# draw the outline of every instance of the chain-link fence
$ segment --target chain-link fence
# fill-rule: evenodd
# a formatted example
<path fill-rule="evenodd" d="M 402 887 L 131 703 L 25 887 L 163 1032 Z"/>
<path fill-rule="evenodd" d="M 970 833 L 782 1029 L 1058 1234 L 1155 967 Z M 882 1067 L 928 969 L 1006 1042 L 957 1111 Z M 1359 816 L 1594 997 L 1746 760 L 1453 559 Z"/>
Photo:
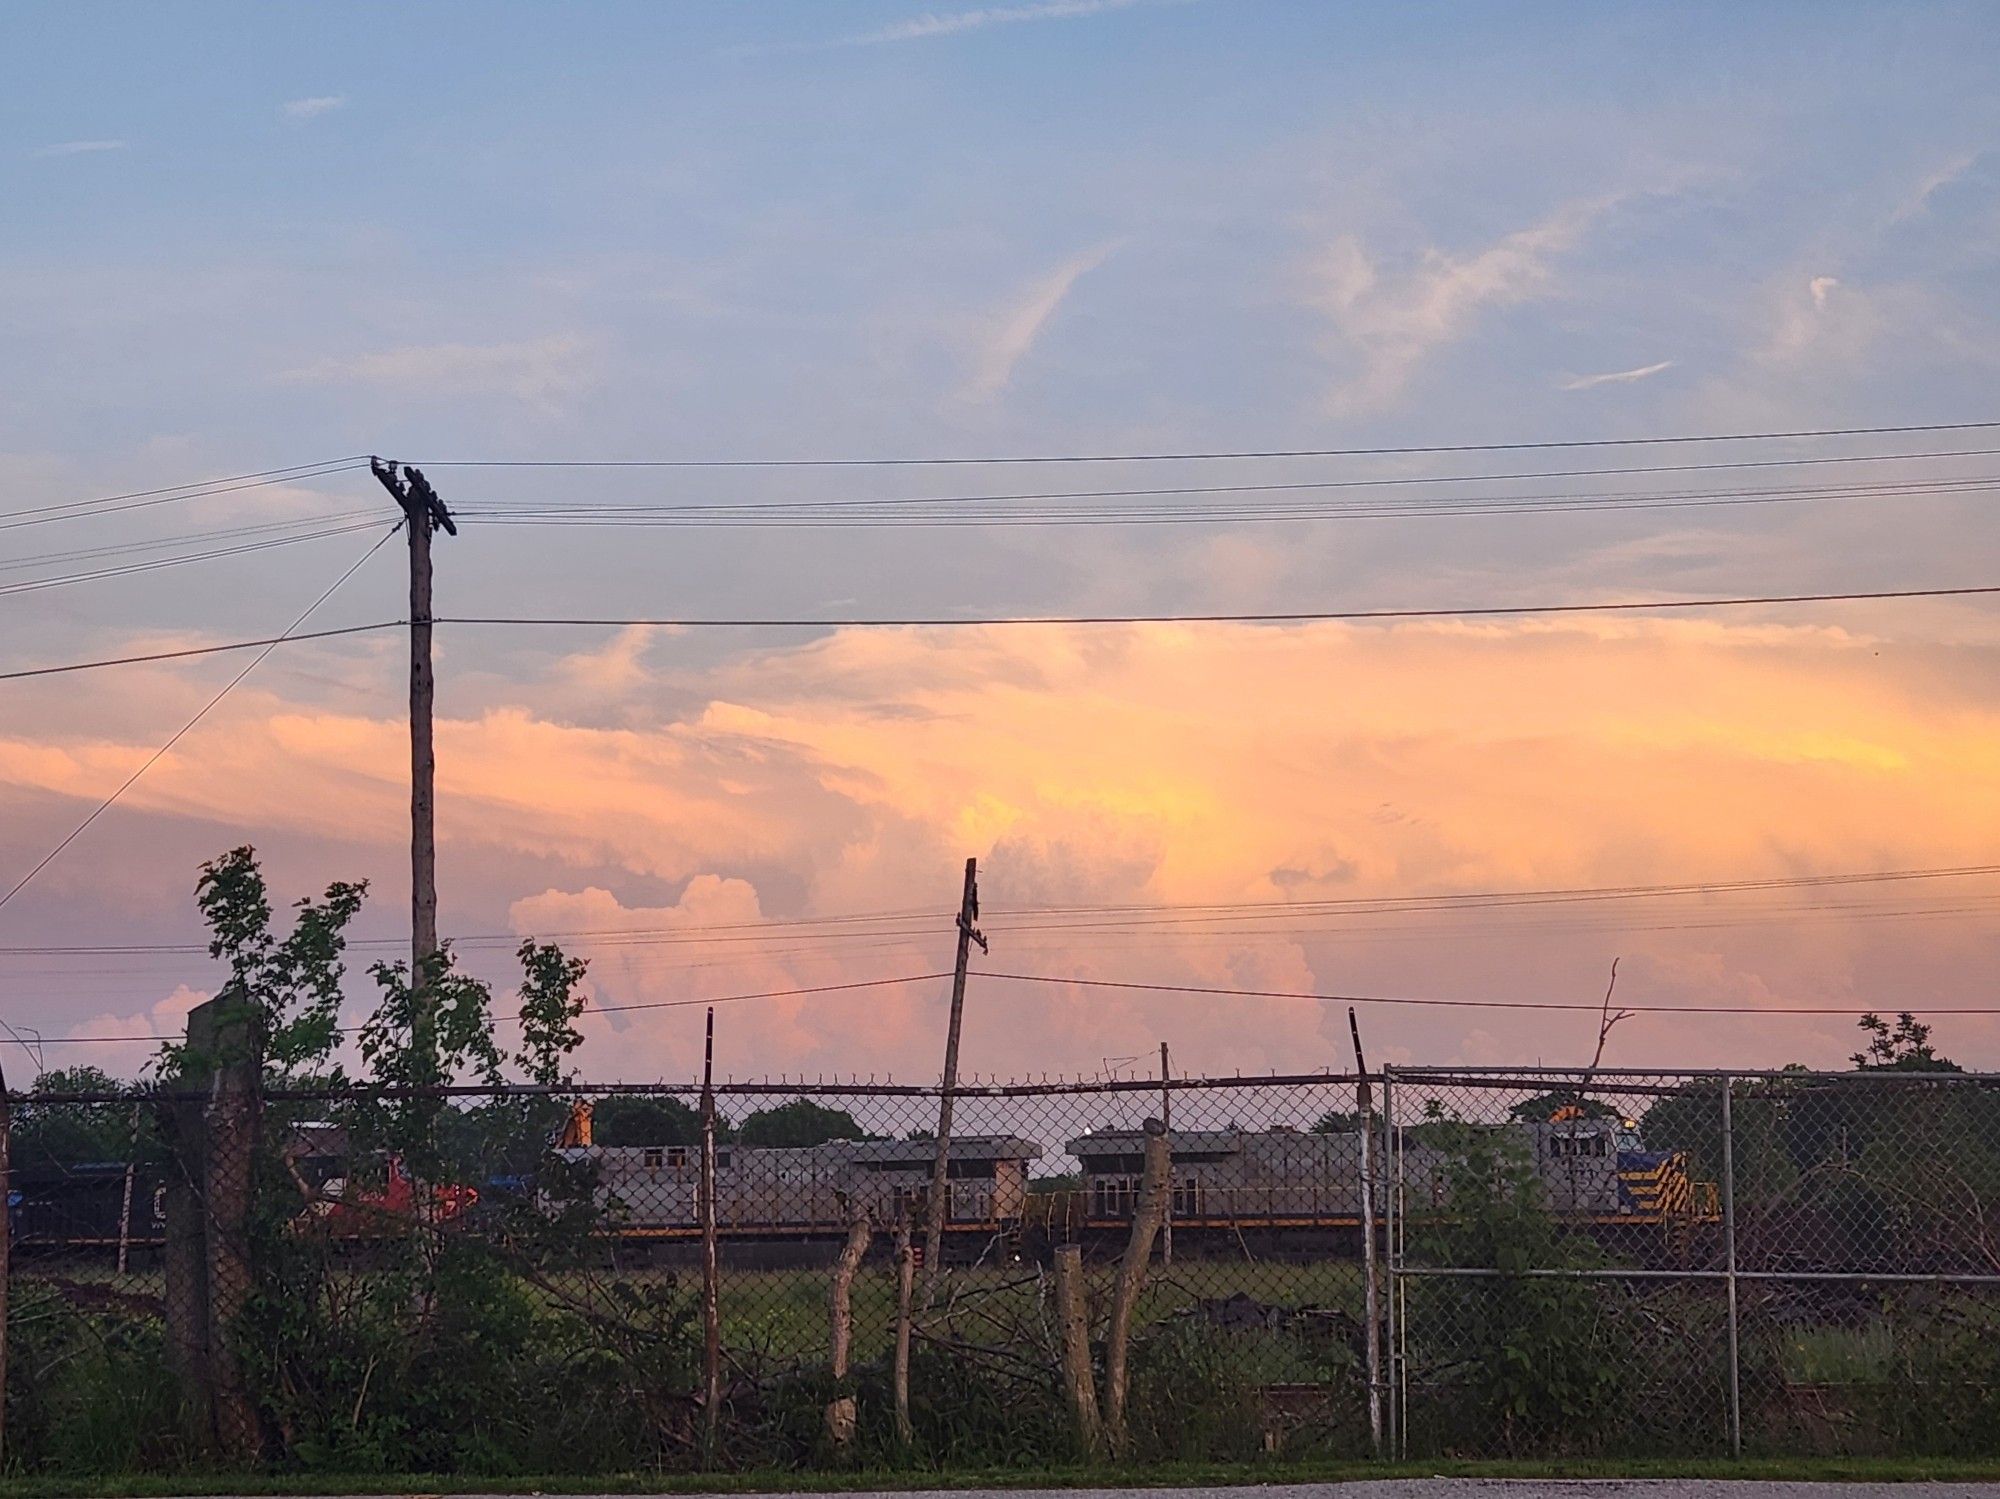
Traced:
<path fill-rule="evenodd" d="M 398 1090 L 241 1088 L 17 1097 L 11 1125 L 5 1458 L 17 1468 L 276 1460 L 322 1467 L 531 1472 L 776 1464 L 1046 1465 L 1092 1454 L 1133 1459 L 1299 1456 L 1994 1451 L 2000 1439 L 2000 1079 L 1896 1072 L 1742 1075 L 1393 1070 L 1382 1074 L 958 1088 L 951 1139 L 939 1143 L 940 1089 L 814 1084 Z"/>

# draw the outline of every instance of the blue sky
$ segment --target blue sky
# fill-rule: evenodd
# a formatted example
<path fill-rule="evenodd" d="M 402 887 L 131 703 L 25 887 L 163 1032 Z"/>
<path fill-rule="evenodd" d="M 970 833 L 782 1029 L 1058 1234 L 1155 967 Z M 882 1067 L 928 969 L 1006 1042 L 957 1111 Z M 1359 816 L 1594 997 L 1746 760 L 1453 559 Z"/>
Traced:
<path fill-rule="evenodd" d="M 0 36 L 0 490 L 13 508 L 371 451 L 413 459 L 936 454 L 1394 444 L 1967 420 L 1993 416 L 2000 338 L 2000 106 L 1990 85 L 2000 21 L 1989 6 L 1326 5 L 1224 0 L 1020 0 L 1017 4 L 17 5 Z M 1663 522 L 1658 515 L 1218 529 L 610 534 L 468 530 L 440 550 L 440 607 L 457 613 L 1226 609 L 1989 582 L 1997 535 L 1984 497 L 1913 500 L 1892 520 L 1845 502 Z M 471 722 L 516 707 L 590 733 L 688 728 L 802 645 L 794 636 L 617 641 L 448 638 L 446 708 Z M 26 665 L 153 640 L 268 633 L 360 552 L 354 536 L 7 599 L 6 660 Z M 0 848 L 23 866 L 87 809 L 89 781 L 27 768 L 42 749 L 103 776 L 165 735 L 225 667 L 23 690 Z M 511 900 L 591 884 L 648 906 L 677 901 L 695 874 L 748 878 L 773 908 L 825 906 L 867 818 L 845 802 L 789 854 L 710 847 L 653 866 L 612 848 L 523 848 L 445 901 L 472 930 L 504 925 Z M 184 930 L 192 860 L 255 828 L 184 798 L 166 766 L 158 802 L 123 806 L 16 905 L 69 931 Z M 591 473 L 436 470 L 451 503 L 937 493 L 935 475 Z M 10 535 L 21 555 L 383 504 L 362 474 Z M 395 653 L 357 644 L 274 659 L 245 715 L 393 715 Z M 1921 640 L 1905 670 L 1972 685 L 1959 711 L 1986 722 L 1999 676 L 1984 615 L 1939 607 L 1898 616 Z M 278 840 L 301 880 L 343 855 L 398 878 L 392 827 Z M 400 571 L 385 557 L 345 588 L 325 622 L 397 614 Z M 892 860 L 845 898 L 893 902 L 916 872 Z M 1430 880 L 1540 876 L 1506 858 L 1430 869 Z M 980 818 L 965 808 L 925 815 L 939 850 Z M 1381 982 L 1454 979 L 1384 968 Z"/>

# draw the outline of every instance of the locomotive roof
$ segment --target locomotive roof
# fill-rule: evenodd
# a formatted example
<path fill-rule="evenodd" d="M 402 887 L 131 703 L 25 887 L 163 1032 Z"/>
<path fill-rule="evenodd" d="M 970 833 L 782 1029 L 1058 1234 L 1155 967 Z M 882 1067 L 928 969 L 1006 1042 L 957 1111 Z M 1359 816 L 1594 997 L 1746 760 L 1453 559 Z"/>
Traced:
<path fill-rule="evenodd" d="M 749 1155 L 812 1157 L 823 1160 L 928 1166 L 935 1160 L 936 1142 L 930 1139 L 860 1141 L 837 1139 L 813 1146 L 746 1146 L 736 1142 L 719 1146 L 737 1158 Z M 1044 1153 L 1039 1143 L 1013 1135 L 954 1136 L 947 1154 L 950 1160 L 1036 1160 Z M 616 1155 L 659 1150 L 660 1146 L 594 1146 L 566 1148 L 565 1155 Z"/>
<path fill-rule="evenodd" d="M 1254 1135 L 1286 1135 L 1299 1133 L 1290 1131 L 1246 1131 L 1239 1129 L 1217 1130 L 1168 1130 L 1169 1149 L 1182 1152 L 1213 1152 L 1239 1149 L 1245 1139 Z M 1098 1155 L 1114 1153 L 1135 1153 L 1143 1151 L 1146 1134 L 1139 1129 L 1098 1129 L 1066 1142 L 1065 1150 L 1074 1155 Z"/>

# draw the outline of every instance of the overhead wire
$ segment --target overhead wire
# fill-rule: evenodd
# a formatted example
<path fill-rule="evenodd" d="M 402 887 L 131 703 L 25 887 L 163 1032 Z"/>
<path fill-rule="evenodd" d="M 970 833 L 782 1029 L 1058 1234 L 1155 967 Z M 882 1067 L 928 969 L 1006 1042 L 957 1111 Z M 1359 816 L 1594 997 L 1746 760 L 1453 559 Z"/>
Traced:
<path fill-rule="evenodd" d="M 935 972 L 686 999 L 643 1002 L 605 1006 L 586 1004 L 581 1014 L 608 1014 L 797 997 L 898 986 L 952 979 L 952 971 Z M 41 1044 L 75 1044 L 162 1043 L 177 1039 L 170 1036 L 129 1034 L 113 1036 L 82 1036 L 43 1038 Z M 354 1035 L 367 1028 L 365 1023 L 335 1026 L 336 1034 Z M 517 1016 L 495 1016 L 496 1021 L 520 1022 Z"/>
<path fill-rule="evenodd" d="M 0 562 L 0 571 L 16 571 L 52 563 L 79 561 L 110 556 L 166 550 L 201 543 L 298 530 L 370 518 L 380 515 L 379 510 L 370 509 L 294 517 L 289 519 L 231 526 L 202 531 L 119 541 L 99 545 L 24 556 Z"/>
<path fill-rule="evenodd" d="M 693 629 L 790 628 L 952 628 L 1031 625 L 1054 626 L 1151 624 L 1156 623 L 1256 624 L 1555 615 L 1612 612 L 1681 611 L 1756 606 L 1980 596 L 2000 593 L 2000 584 L 1951 587 L 1546 604 L 1207 613 L 862 617 L 806 618 L 802 617 L 602 616 L 437 616 L 437 626 L 618 627 L 648 626 Z"/>
<path fill-rule="evenodd" d="M 1860 483 L 1673 490 L 1620 490 L 1540 495 L 1415 495 L 1378 499 L 1352 494 L 1299 504 L 1272 502 L 1226 505 L 1081 506 L 1070 501 L 1313 493 L 1563 476 L 1556 473 L 1308 481 L 1260 484 L 1202 485 L 864 498 L 743 501 L 471 503 L 454 512 L 465 518 L 500 525 L 646 526 L 799 525 L 806 522 L 885 525 L 937 520 L 1042 521 L 1064 518 L 1387 518 L 1403 516 L 1562 513 L 1801 503 L 1854 498 L 1925 498 L 1989 492 L 2000 480 L 1994 475 L 1941 476 Z M 990 516 L 975 508 L 1031 505 L 1041 509 L 999 508 Z M 1797 460 L 1803 462 L 1845 462 L 1853 460 Z M 1574 475 L 1610 472 L 1578 470 Z"/>
<path fill-rule="evenodd" d="M 1563 450 L 1922 434 L 2000 429 L 2000 420 L 1695 434 L 1664 436 L 1331 448 L 1256 449 L 970 456 L 721 459 L 420 459 L 424 468 L 646 468 L 673 469 L 902 467 L 1155 462 L 1440 455 L 1459 453 Z"/>
<path fill-rule="evenodd" d="M 0 513 L 0 530 L 120 513 L 258 489 L 291 484 L 364 468 L 366 457 L 353 457 L 285 469 L 264 471 L 204 482 L 136 491 L 89 500 L 30 507 Z"/>
<path fill-rule="evenodd" d="M 1480 1000 L 1240 988 L 996 971 L 982 968 L 971 971 L 975 977 L 1027 983 L 1212 997 L 1294 1000 L 1331 1004 L 1382 1005 L 1540 1012 L 1545 1011 L 1602 1013 L 1601 1002 L 1560 1001 Z M 1618 1008 L 1632 1014 L 1659 1014 L 1855 1016 L 1895 1006 L 1869 1005 L 1828 1006 L 1652 1005 L 1620 1000 Z M 2000 1015 L 2000 1006 L 1924 1006 L 1920 1007 L 1925 1015 Z"/>
<path fill-rule="evenodd" d="M 1298 611 L 1071 615 L 981 615 L 884 617 L 436 616 L 437 626 L 622 628 L 644 626 L 690 629 L 761 629 L 956 628 L 1019 626 L 1101 626 L 1155 624 L 1285 624 L 1459 618 L 1521 617 L 1622 612 L 1681 612 L 1724 608 L 1991 596 L 2000 593 L 2000 585 L 1963 586 L 1818 593 L 1564 603 Z M 2 671 L 0 682 L 381 631 L 406 625 L 407 620 L 386 620 L 328 630 Z"/>
<path fill-rule="evenodd" d="M 174 556 L 0 584 L 0 597 L 22 594 L 81 583 L 142 574 L 246 554 L 261 552 L 374 530 L 382 523 L 379 518 L 353 521 L 287 536 L 271 537 Z"/>
<path fill-rule="evenodd" d="M 1602 1013 L 1600 1002 L 1454 998 L 1269 989 L 1017 972 L 982 967 L 970 971 L 977 978 L 1038 985 L 1232 999 L 1260 999 L 1335 1004 L 1525 1012 L 1563 1012 Z M 948 970 L 928 973 L 702 997 L 585 1007 L 583 1013 L 614 1014 L 819 995 L 946 980 L 953 976 Z M 1632 1014 L 1850 1017 L 1890 1008 L 1877 1004 L 1829 1006 L 1653 1005 L 1624 1000 L 1618 1008 Z M 150 1034 L 44 1037 L 39 1044 L 163 1043 L 174 1038 Z M 2000 1006 L 1921 1006 L 1923 1015 L 2000 1016 Z M 365 1025 L 337 1026 L 339 1034 L 357 1034 Z"/>
<path fill-rule="evenodd" d="M 1501 915 L 1509 930 L 1670 930 L 1763 922 L 1801 916 L 1903 917 L 1984 913 L 2000 895 L 1953 891 L 1930 904 L 1909 904 L 1900 891 L 1915 882 L 1961 881 L 2000 876 L 2000 865 L 1970 865 L 1663 884 L 1446 892 L 1421 895 L 1191 904 L 1158 903 L 1006 908 L 989 906 L 983 926 L 991 936 L 1131 936 L 1152 944 L 1271 937 L 1287 940 L 1368 932 L 1462 931 L 1469 916 Z M 906 944 L 949 928 L 950 912 L 903 909 L 892 911 L 655 926 L 468 933 L 452 940 L 454 951 L 473 952 L 512 948 L 527 940 L 556 942 L 586 950 L 752 946 L 756 956 L 825 956 Z M 0 958 L 138 959 L 206 954 L 205 942 L 108 944 L 20 944 L 0 946 Z M 1701 920 L 1643 924 L 1605 909 L 1608 904 L 1636 903 L 1654 907 L 1698 900 Z M 1864 898 L 1740 905 L 1738 901 L 1857 889 Z M 404 938 L 351 936 L 342 945 L 352 951 L 401 948 Z M 1590 925 L 1551 926 L 1545 907 L 1577 907 Z M 1870 894 L 1906 900 L 1900 907 L 1867 904 Z M 1396 918 L 1393 926 L 1355 926 L 1356 919 Z M 1085 945 L 1066 941 L 1060 951 Z"/>
<path fill-rule="evenodd" d="M 402 527 L 400 522 L 385 528 L 381 537 L 348 567 L 334 582 L 300 613 L 286 630 L 269 642 L 261 652 L 252 659 L 103 800 L 80 823 L 0 897 L 2 909 L 122 797 L 124 793 L 167 753 L 284 641 L 364 565 Z"/>

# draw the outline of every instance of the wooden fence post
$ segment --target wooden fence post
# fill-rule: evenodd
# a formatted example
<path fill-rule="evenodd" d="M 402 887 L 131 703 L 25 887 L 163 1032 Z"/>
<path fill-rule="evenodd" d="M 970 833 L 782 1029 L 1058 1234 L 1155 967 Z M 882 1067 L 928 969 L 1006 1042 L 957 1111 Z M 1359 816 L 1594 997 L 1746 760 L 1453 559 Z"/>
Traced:
<path fill-rule="evenodd" d="M 914 1444 L 914 1433 L 910 1410 L 909 1384 L 914 1276 L 914 1265 L 909 1216 L 906 1210 L 896 1227 L 894 1245 L 897 1282 L 897 1299 L 893 1372 L 893 1391 L 895 1422 L 899 1442 L 906 1448 Z"/>
<path fill-rule="evenodd" d="M 1080 1245 L 1066 1244 L 1054 1250 L 1054 1290 L 1060 1342 L 1062 1381 L 1070 1404 L 1078 1445 L 1085 1455 L 1093 1460 L 1102 1454 L 1103 1430 L 1096 1393 L 1090 1348 L 1088 1315 Z"/>
<path fill-rule="evenodd" d="M 206 1114 L 202 1177 L 207 1279 L 207 1359 L 218 1448 L 223 1459 L 245 1463 L 256 1461 L 262 1445 L 258 1415 L 245 1385 L 235 1345 L 239 1323 L 253 1286 L 250 1244 L 253 1182 L 261 1099 L 261 1066 L 252 1006 L 244 995 L 225 993 L 201 1008 L 212 1010 L 215 1070 Z"/>
<path fill-rule="evenodd" d="M 187 1017 L 184 1063 L 170 1085 L 176 1095 L 161 1103 L 159 1124 L 169 1146 L 169 1168 L 165 1187 L 163 1262 L 167 1356 L 181 1387 L 183 1404 L 197 1445 L 206 1451 L 213 1449 L 215 1430 L 214 1398 L 209 1361 L 210 1309 L 205 1202 L 206 1180 L 205 1097 L 213 1091 L 215 1073 L 217 1002 L 213 1000 L 195 1008 Z"/>
<path fill-rule="evenodd" d="M 848 1373 L 852 1333 L 851 1286 L 870 1239 L 870 1219 L 865 1205 L 857 1202 L 852 1211 L 848 1238 L 834 1265 L 829 1298 L 831 1362 L 836 1394 L 825 1410 L 826 1433 L 835 1449 L 844 1449 L 854 1435 L 856 1420 L 856 1398 L 844 1388 Z"/>
<path fill-rule="evenodd" d="M 1145 1123 L 1145 1141 L 1140 1193 L 1126 1250 L 1121 1261 L 1113 1297 L 1106 1340 L 1104 1419 L 1111 1450 L 1122 1456 L 1129 1442 L 1126 1418 L 1128 1378 L 1127 1364 L 1132 1320 L 1143 1287 L 1153 1244 L 1164 1216 L 1170 1175 L 1170 1149 L 1164 1122 L 1149 1118 Z"/>

